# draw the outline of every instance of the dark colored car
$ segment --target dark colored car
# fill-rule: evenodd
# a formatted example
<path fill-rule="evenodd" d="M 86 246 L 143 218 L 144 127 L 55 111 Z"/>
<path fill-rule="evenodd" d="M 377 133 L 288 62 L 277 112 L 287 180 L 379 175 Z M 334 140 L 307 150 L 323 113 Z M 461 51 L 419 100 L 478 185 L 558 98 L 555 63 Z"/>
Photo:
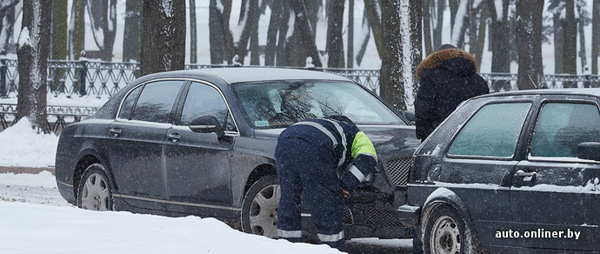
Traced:
<path fill-rule="evenodd" d="M 412 155 L 420 143 L 415 137 L 415 128 L 371 92 L 353 81 L 336 75 L 306 70 L 243 68 L 221 68 L 217 69 L 166 72 L 146 76 L 136 80 L 113 96 L 97 113 L 80 122 L 67 126 L 60 135 L 56 159 L 56 178 L 61 195 L 68 201 L 84 209 L 101 210 L 121 210 L 173 216 L 192 215 L 215 217 L 231 223 L 244 231 L 271 237 L 276 237 L 276 213 L 280 195 L 277 183 L 274 152 L 278 135 L 286 127 L 302 119 L 342 114 L 353 120 L 369 137 L 375 145 L 380 162 L 372 180 L 353 192 L 346 200 L 344 223 L 347 237 L 375 236 L 385 238 L 405 237 L 410 231 L 402 225 L 396 214 L 399 206 L 406 203 L 405 196 L 408 173 L 412 164 Z"/>
<path fill-rule="evenodd" d="M 540 90 L 498 93 L 477 97 L 462 104 L 416 151 L 415 164 L 408 187 L 408 204 L 399 209 L 417 225 L 426 251 L 433 253 L 470 253 L 483 250 L 492 253 L 596 253 L 600 250 L 600 89 L 566 89 L 562 90 Z"/>

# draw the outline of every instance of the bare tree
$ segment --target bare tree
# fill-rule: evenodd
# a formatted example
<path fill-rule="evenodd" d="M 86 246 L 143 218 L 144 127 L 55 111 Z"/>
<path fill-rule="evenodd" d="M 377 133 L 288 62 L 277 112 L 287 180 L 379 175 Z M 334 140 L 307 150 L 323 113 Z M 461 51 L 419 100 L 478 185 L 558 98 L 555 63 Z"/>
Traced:
<path fill-rule="evenodd" d="M 143 3 L 143 34 L 141 52 L 141 74 L 145 75 L 158 72 L 184 69 L 185 59 L 185 38 L 186 36 L 185 1 L 181 1 L 173 0 L 169 1 L 157 0 L 145 0 Z"/>
<path fill-rule="evenodd" d="M 541 44 L 542 16 L 544 0 L 519 0 L 516 5 L 517 21 L 516 35 L 518 51 L 518 84 L 519 90 L 533 89 L 538 87 L 538 84 L 543 76 L 543 70 L 541 50 Z"/>
<path fill-rule="evenodd" d="M 423 44 L 421 35 L 423 30 L 422 25 L 422 0 L 406 0 L 401 7 L 410 14 L 409 24 L 404 25 L 410 29 L 402 29 L 402 36 L 410 41 L 410 47 L 404 46 L 404 52 L 405 50 L 403 65 L 405 83 L 412 89 L 412 98 L 416 98 L 418 87 L 418 79 L 416 75 L 416 69 L 422 60 L 422 52 Z"/>
<path fill-rule="evenodd" d="M 126 0 L 126 7 L 124 28 L 123 47 L 123 61 L 127 62 L 131 60 L 139 62 L 140 58 L 141 41 L 142 19 L 142 0 Z"/>
<path fill-rule="evenodd" d="M 383 30 L 383 51 L 380 55 L 382 62 L 380 73 L 380 93 L 382 98 L 398 110 L 406 110 L 405 97 L 405 93 L 404 82 L 402 78 L 402 61 L 404 52 L 402 46 L 402 38 L 401 24 L 400 1 L 394 0 L 381 0 L 381 18 Z"/>
<path fill-rule="evenodd" d="M 73 0 L 72 8 L 71 13 L 71 18 L 69 28 L 70 54 L 74 60 L 79 60 L 84 52 L 85 48 L 85 12 L 86 0 Z"/>
<path fill-rule="evenodd" d="M 258 0 L 243 0 L 242 3 L 242 8 L 239 24 L 243 25 L 243 29 L 240 37 L 237 44 L 237 48 L 236 53 L 239 57 L 239 61 L 242 65 L 244 63 L 244 59 L 247 54 L 248 48 L 248 44 L 250 40 L 252 33 L 258 29 L 258 22 L 260 17 L 259 4 Z"/>
<path fill-rule="evenodd" d="M 600 0 L 594 0 L 593 3 L 592 34 L 592 73 L 597 75 L 600 74 L 598 71 L 598 63 L 600 56 Z"/>
<path fill-rule="evenodd" d="M 497 5 L 495 0 L 486 0 L 491 18 L 490 29 L 491 38 L 490 39 L 490 47 L 492 52 L 491 73 L 510 73 L 510 65 L 511 61 L 510 54 L 505 53 L 510 51 L 510 36 L 506 36 L 512 33 L 510 31 L 509 8 L 510 0 L 502 0 L 501 4 Z M 493 81 L 492 86 L 495 91 L 506 90 L 510 90 L 510 82 L 506 81 Z"/>
<path fill-rule="evenodd" d="M 291 0 L 291 6 L 294 11 L 294 33 L 290 39 L 296 41 L 296 43 L 290 42 L 288 40 L 287 46 L 288 56 L 287 54 L 289 66 L 305 66 L 307 57 L 312 58 L 312 62 L 315 67 L 322 67 L 319 53 L 316 45 L 314 29 L 311 25 L 309 11 L 308 12 L 304 1 L 300 0 Z M 290 51 L 294 51 L 294 53 L 289 53 Z"/>
<path fill-rule="evenodd" d="M 218 5 L 221 4 L 221 0 L 210 0 L 209 9 L 209 34 L 210 46 L 211 64 L 223 64 L 223 62 L 227 62 L 228 58 L 227 53 L 225 49 L 227 43 L 225 37 L 227 36 L 231 37 L 230 31 L 224 31 L 224 17 L 225 13 L 223 12 L 225 8 L 218 8 Z"/>
<path fill-rule="evenodd" d="M 19 85 L 18 100 L 17 104 L 18 112 L 16 116 L 17 120 L 28 116 L 31 126 L 46 133 L 50 132 L 47 122 L 46 107 L 47 103 L 46 99 L 47 89 L 47 61 L 49 48 L 51 21 L 51 12 L 47 11 L 51 9 L 51 2 L 43 0 L 30 0 L 23 3 L 23 10 L 22 27 L 19 38 L 17 55 L 19 63 L 18 67 L 19 77 Z"/>
<path fill-rule="evenodd" d="M 189 16 L 190 23 L 190 63 L 197 63 L 197 32 L 196 17 L 196 13 L 195 0 L 189 0 L 189 9 L 190 17 Z"/>
<path fill-rule="evenodd" d="M 368 23 L 370 24 L 373 34 L 379 56 L 382 58 L 384 49 L 382 21 L 382 15 L 379 0 L 364 0 L 365 10 L 367 14 L 368 19 Z"/>
<path fill-rule="evenodd" d="M 360 41 L 360 48 L 357 53 L 356 56 L 356 62 L 360 67 L 363 58 L 366 52 L 366 49 L 370 39 L 371 33 L 370 25 L 367 16 L 367 12 L 365 8 L 364 10 L 363 17 L 361 27 L 361 32 L 358 34 L 363 36 L 359 39 Z"/>
<path fill-rule="evenodd" d="M 348 29 L 347 50 L 347 54 L 348 54 L 346 67 L 349 68 L 353 68 L 354 64 L 354 10 L 354 0 L 347 0 L 349 1 L 348 14 Z"/>
<path fill-rule="evenodd" d="M 343 25 L 344 7 L 345 1 L 333 1 L 330 10 L 329 8 L 328 20 L 327 43 L 328 63 L 328 67 L 337 68 L 344 68 L 344 52 L 342 32 Z"/>
<path fill-rule="evenodd" d="M 21 2 L 17 0 L 6 0 L 1 3 L 0 6 L 0 55 L 3 55 L 7 53 L 7 49 L 9 41 L 13 34 L 14 26 L 16 15 L 16 6 Z"/>
<path fill-rule="evenodd" d="M 562 55 L 559 56 L 563 58 L 563 63 L 564 73 L 574 74 L 578 73 L 576 68 L 577 64 L 577 21 L 575 17 L 575 2 L 568 0 L 564 0 L 565 4 L 565 17 L 562 21 L 562 25 L 564 29 L 563 42 L 563 50 Z"/>
<path fill-rule="evenodd" d="M 94 40 L 100 51 L 100 58 L 104 61 L 112 61 L 112 57 L 116 32 L 117 23 L 116 18 L 116 0 L 88 0 L 87 4 L 91 25 L 91 29 Z"/>
<path fill-rule="evenodd" d="M 271 11 L 271 15 L 269 24 L 267 32 L 267 41 L 265 49 L 265 66 L 274 66 L 275 64 L 277 38 L 277 35 L 279 30 L 280 22 L 282 22 L 282 12 L 284 11 L 282 8 L 282 1 L 272 1 L 270 5 Z"/>

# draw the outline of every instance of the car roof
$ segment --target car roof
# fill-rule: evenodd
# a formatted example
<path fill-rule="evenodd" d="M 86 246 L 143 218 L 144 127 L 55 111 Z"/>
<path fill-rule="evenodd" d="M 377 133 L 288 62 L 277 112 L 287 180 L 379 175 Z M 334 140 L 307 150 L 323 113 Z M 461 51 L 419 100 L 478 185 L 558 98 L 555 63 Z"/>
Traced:
<path fill-rule="evenodd" d="M 334 74 L 313 70 L 274 68 L 237 67 L 226 67 L 222 68 L 200 69 L 165 72 L 155 74 L 153 78 L 168 77 L 172 77 L 176 75 L 180 77 L 199 78 L 205 78 L 209 76 L 220 79 L 230 84 L 244 82 L 254 82 L 280 80 L 323 80 L 350 81 L 347 78 Z"/>
<path fill-rule="evenodd" d="M 566 89 L 537 89 L 525 90 L 502 92 L 492 93 L 480 96 L 478 97 L 496 97 L 507 96 L 530 95 L 584 95 L 591 96 L 600 97 L 600 88 L 570 88 Z"/>

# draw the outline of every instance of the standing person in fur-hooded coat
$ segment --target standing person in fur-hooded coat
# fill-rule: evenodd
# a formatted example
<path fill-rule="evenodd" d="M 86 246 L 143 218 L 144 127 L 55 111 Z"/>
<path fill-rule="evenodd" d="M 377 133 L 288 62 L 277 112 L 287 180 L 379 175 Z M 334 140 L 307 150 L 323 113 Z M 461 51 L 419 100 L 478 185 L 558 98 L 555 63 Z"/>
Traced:
<path fill-rule="evenodd" d="M 462 101 L 478 95 L 489 93 L 489 88 L 486 81 L 482 77 L 477 74 L 478 69 L 476 59 L 470 54 L 457 48 L 450 44 L 444 44 L 435 52 L 431 54 L 424 60 L 419 65 L 416 70 L 416 76 L 420 79 L 420 84 L 415 102 L 416 133 L 418 138 L 422 140 L 426 139 L 430 134 L 447 116 L 451 114 Z"/>

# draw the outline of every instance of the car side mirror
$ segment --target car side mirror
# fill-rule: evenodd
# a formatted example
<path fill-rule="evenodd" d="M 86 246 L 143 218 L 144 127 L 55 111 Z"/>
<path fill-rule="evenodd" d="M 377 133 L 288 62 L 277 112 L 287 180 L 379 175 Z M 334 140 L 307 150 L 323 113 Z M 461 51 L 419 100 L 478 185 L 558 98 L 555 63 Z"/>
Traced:
<path fill-rule="evenodd" d="M 189 124 L 189 128 L 194 132 L 201 133 L 209 133 L 213 132 L 216 133 L 218 138 L 221 138 L 225 136 L 224 129 L 220 124 L 216 118 L 216 117 L 209 115 L 202 115 L 191 120 Z"/>
<path fill-rule="evenodd" d="M 577 145 L 577 157 L 581 159 L 600 161 L 600 143 L 598 142 L 584 142 Z"/>

